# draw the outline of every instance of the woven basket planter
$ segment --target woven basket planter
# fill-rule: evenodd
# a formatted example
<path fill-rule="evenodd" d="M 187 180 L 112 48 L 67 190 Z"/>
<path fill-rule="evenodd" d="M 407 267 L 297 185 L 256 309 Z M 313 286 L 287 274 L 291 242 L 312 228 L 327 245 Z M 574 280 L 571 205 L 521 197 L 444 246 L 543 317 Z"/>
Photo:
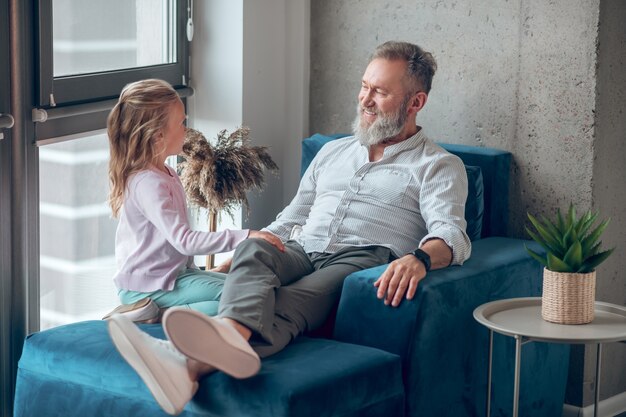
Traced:
<path fill-rule="evenodd" d="M 542 312 L 543 319 L 550 322 L 561 324 L 585 324 L 593 321 L 594 315 L 596 272 L 584 273 L 565 273 L 555 272 L 544 268 L 543 279 Z"/>

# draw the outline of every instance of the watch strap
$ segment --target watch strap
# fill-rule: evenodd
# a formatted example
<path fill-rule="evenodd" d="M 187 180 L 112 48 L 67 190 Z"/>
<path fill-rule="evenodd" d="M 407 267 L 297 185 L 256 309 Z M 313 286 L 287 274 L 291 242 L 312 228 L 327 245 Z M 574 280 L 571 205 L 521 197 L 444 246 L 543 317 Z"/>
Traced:
<path fill-rule="evenodd" d="M 412 256 L 413 255 L 424 264 L 426 272 L 429 272 L 431 268 L 431 260 L 429 254 L 424 251 L 419 248 L 412 252 Z"/>

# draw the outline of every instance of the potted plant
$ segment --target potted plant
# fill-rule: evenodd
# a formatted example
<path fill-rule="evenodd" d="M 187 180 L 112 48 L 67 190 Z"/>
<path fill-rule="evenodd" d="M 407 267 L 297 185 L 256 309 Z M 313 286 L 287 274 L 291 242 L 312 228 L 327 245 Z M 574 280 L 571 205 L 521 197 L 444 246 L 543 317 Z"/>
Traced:
<path fill-rule="evenodd" d="M 545 256 L 526 247 L 529 254 L 544 266 L 542 304 L 542 318 L 547 321 L 562 324 L 584 324 L 593 321 L 594 315 L 596 267 L 608 258 L 615 248 L 601 251 L 599 239 L 609 223 L 609 219 L 604 220 L 594 227 L 599 214 L 588 211 L 577 219 L 574 204 L 570 204 L 568 211 L 564 218 L 558 209 L 555 222 L 551 221 L 542 216 L 540 221 L 529 213 L 528 217 L 534 229 L 526 228 L 527 234 L 545 250 Z"/>
<path fill-rule="evenodd" d="M 278 167 L 271 157 L 266 147 L 250 145 L 250 129 L 246 127 L 240 127 L 230 134 L 226 130 L 222 130 L 217 136 L 215 144 L 211 144 L 200 131 L 188 127 L 181 155 L 183 160 L 178 166 L 180 177 L 188 199 L 191 205 L 207 209 L 209 213 L 209 231 L 216 231 L 217 225 L 217 216 L 220 211 L 224 211 L 231 215 L 233 211 L 239 204 L 249 209 L 246 193 L 252 189 L 262 189 L 264 185 L 264 169 L 277 173 Z M 207 255 L 207 269 L 214 267 L 214 255 Z"/>

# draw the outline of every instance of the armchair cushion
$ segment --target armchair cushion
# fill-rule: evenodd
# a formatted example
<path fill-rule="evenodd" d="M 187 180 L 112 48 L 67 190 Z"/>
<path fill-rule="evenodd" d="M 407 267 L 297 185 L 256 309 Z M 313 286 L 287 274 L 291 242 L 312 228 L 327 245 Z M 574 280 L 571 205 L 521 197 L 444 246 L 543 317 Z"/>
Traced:
<path fill-rule="evenodd" d="M 469 166 L 465 166 L 468 182 L 468 195 L 465 207 L 465 218 L 467 223 L 466 232 L 471 241 L 474 241 L 481 238 L 484 208 L 483 191 L 483 180 L 482 171 L 479 166 Z"/>

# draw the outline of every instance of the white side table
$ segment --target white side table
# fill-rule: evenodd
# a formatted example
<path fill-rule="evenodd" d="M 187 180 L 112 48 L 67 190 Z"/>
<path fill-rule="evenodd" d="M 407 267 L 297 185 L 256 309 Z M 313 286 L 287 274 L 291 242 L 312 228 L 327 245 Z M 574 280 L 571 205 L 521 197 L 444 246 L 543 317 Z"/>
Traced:
<path fill-rule="evenodd" d="M 595 302 L 595 317 L 592 323 L 581 325 L 563 325 L 551 323 L 541 319 L 541 297 L 531 297 L 529 298 L 517 298 L 500 300 L 484 304 L 475 309 L 473 315 L 476 320 L 490 330 L 489 355 L 489 371 L 487 391 L 487 417 L 490 417 L 493 341 L 493 332 L 513 337 L 516 341 L 513 405 L 513 417 L 518 417 L 519 397 L 519 385 L 521 354 L 521 348 L 523 344 L 534 341 L 574 344 L 597 344 L 595 397 L 594 404 L 594 417 L 597 417 L 599 397 L 601 350 L 603 343 L 620 342 L 626 341 L 626 308 L 616 305 L 603 302 Z"/>

